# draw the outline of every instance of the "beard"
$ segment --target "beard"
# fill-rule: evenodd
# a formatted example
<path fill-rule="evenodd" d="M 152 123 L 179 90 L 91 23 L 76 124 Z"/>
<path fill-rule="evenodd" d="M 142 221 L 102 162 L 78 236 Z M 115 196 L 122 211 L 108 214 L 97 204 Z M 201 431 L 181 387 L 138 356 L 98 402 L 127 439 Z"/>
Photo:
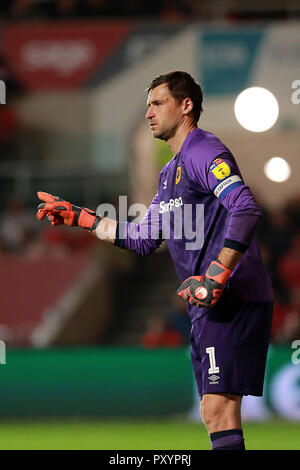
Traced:
<path fill-rule="evenodd" d="M 176 134 L 177 126 L 174 126 L 174 127 L 167 129 L 159 131 L 158 132 L 155 136 L 155 132 L 153 132 L 153 137 L 167 142 L 170 139 Z"/>

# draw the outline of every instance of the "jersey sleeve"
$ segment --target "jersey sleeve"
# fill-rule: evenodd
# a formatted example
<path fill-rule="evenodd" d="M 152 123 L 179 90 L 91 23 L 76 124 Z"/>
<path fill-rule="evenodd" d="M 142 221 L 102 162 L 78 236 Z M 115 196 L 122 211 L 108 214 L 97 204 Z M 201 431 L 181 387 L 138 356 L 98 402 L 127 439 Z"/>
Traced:
<path fill-rule="evenodd" d="M 224 153 L 219 155 L 211 161 L 204 161 L 193 159 L 194 163 L 191 167 L 191 178 L 205 190 L 212 193 L 227 210 L 230 215 L 229 222 L 224 242 L 224 246 L 235 249 L 242 252 L 246 251 L 250 243 L 260 219 L 262 215 L 262 211 L 258 206 L 249 188 L 244 181 L 234 157 L 229 153 Z"/>
<path fill-rule="evenodd" d="M 157 193 L 151 203 L 145 215 L 140 223 L 128 222 L 118 222 L 115 240 L 115 245 L 128 250 L 133 251 L 140 255 L 144 256 L 149 254 L 159 247 L 163 240 L 162 231 L 162 222 L 159 210 L 159 198 Z"/>

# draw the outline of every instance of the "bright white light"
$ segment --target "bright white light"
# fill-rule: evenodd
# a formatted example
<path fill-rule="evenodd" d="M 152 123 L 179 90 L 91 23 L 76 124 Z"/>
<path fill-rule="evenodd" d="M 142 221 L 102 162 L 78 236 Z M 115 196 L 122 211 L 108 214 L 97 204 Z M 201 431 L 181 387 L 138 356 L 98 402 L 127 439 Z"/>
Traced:
<path fill-rule="evenodd" d="M 236 99 L 234 106 L 234 110 L 236 118 L 241 126 L 252 132 L 262 132 L 271 128 L 275 123 L 278 117 L 279 111 L 278 103 L 274 95 L 267 89 L 260 87 L 250 87 L 241 92 Z"/>
<path fill-rule="evenodd" d="M 287 180 L 290 176 L 291 172 L 290 166 L 287 162 L 287 161 L 280 157 L 273 157 L 265 164 L 264 168 L 264 172 L 267 178 L 273 181 L 278 182 L 283 182 Z"/>

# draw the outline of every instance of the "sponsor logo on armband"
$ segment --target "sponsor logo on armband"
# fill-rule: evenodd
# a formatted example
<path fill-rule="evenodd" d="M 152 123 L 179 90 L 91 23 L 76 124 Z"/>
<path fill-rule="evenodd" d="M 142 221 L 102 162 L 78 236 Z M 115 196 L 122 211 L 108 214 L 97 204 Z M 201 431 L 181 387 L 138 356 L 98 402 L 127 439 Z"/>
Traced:
<path fill-rule="evenodd" d="M 215 196 L 221 199 L 226 196 L 229 192 L 235 188 L 244 184 L 240 176 L 236 175 L 234 175 L 227 178 L 216 186 L 214 189 L 214 192 Z"/>

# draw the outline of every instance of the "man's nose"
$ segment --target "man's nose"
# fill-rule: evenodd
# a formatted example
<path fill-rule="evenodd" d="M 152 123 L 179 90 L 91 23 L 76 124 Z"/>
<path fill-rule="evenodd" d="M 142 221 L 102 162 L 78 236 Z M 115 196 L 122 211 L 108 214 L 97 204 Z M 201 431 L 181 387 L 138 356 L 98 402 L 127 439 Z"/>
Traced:
<path fill-rule="evenodd" d="M 149 118 L 153 117 L 154 113 L 153 115 L 153 109 L 150 107 L 149 107 L 146 113 L 145 118 L 147 119 L 151 119 Z"/>

